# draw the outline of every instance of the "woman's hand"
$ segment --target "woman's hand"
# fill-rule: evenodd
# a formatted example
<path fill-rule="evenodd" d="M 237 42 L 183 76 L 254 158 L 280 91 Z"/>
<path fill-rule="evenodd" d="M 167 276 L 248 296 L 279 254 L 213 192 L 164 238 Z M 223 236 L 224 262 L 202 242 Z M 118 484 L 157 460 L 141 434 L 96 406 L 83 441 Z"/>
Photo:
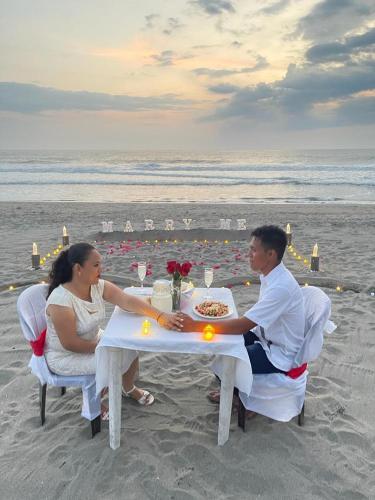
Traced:
<path fill-rule="evenodd" d="M 181 313 L 179 312 L 174 314 L 166 313 L 161 313 L 161 314 L 158 319 L 158 324 L 164 328 L 170 330 L 170 329 L 174 330 L 181 331 L 183 327 L 183 316 L 185 316 Z"/>

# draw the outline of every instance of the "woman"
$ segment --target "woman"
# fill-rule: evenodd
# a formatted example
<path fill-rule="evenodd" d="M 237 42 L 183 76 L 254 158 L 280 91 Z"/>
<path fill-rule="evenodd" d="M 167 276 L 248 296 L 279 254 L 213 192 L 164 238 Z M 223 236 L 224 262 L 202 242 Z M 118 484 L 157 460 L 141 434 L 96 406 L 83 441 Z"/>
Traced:
<path fill-rule="evenodd" d="M 52 265 L 46 308 L 47 332 L 45 354 L 46 359 L 51 371 L 63 375 L 72 375 L 95 374 L 96 368 L 94 351 L 99 341 L 102 331 L 99 326 L 105 318 L 105 300 L 126 310 L 154 318 L 163 328 L 180 330 L 182 326 L 179 314 L 169 314 L 161 312 L 144 301 L 134 296 L 125 293 L 119 288 L 110 282 L 100 279 L 101 271 L 101 257 L 97 250 L 91 245 L 86 243 L 78 243 L 61 252 L 59 256 Z M 140 389 L 133 384 L 139 365 L 137 357 L 123 376 L 123 395 L 136 400 L 139 404 L 148 406 L 154 402 L 154 398 L 148 391 Z M 102 418 L 107 419 L 108 415 L 106 408 L 102 408 Z"/>

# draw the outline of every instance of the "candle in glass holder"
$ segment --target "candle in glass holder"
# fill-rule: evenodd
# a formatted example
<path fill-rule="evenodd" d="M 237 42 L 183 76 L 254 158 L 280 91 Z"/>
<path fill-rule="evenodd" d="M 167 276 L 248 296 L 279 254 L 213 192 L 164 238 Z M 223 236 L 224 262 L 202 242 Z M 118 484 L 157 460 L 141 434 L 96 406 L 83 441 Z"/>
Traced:
<path fill-rule="evenodd" d="M 32 248 L 32 265 L 33 269 L 39 269 L 40 267 L 40 255 L 38 252 L 38 248 L 36 243 L 34 241 Z"/>
<path fill-rule="evenodd" d="M 63 229 L 63 233 L 62 242 L 64 247 L 67 246 L 69 246 L 69 237 L 66 226 L 64 226 Z"/>
<path fill-rule="evenodd" d="M 290 246 L 292 243 L 292 234 L 290 225 L 288 222 L 286 229 L 287 245 L 288 246 Z"/>
<path fill-rule="evenodd" d="M 319 271 L 319 255 L 318 244 L 316 243 L 313 248 L 313 249 L 310 261 L 310 270 L 315 272 Z"/>
<path fill-rule="evenodd" d="M 143 321 L 142 326 L 142 335 L 147 336 L 151 333 L 151 322 L 147 319 Z"/>
<path fill-rule="evenodd" d="M 209 341 L 211 341 L 212 340 L 214 336 L 215 330 L 212 325 L 209 324 L 205 326 L 203 330 L 203 336 L 204 340 Z"/>

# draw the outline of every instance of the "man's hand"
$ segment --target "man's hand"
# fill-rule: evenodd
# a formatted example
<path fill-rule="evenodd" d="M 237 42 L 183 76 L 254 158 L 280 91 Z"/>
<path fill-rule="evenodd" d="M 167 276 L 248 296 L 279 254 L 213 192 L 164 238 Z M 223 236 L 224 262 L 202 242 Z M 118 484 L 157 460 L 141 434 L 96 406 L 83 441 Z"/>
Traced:
<path fill-rule="evenodd" d="M 158 324 L 164 328 L 169 330 L 174 329 L 172 330 L 182 331 L 183 325 L 183 313 L 177 312 L 179 313 L 172 314 L 166 313 L 162 313 L 160 317 L 158 319 Z"/>
<path fill-rule="evenodd" d="M 200 321 L 196 321 L 186 314 L 182 313 L 180 313 L 183 321 L 182 331 L 185 332 L 196 332 L 200 331 L 199 326 Z"/>

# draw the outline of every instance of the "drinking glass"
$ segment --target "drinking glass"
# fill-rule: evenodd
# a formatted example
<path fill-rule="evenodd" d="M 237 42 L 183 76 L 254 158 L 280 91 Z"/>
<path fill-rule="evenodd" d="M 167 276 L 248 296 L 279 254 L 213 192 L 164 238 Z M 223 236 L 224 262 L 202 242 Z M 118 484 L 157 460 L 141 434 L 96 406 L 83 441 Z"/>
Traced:
<path fill-rule="evenodd" d="M 205 297 L 205 299 L 207 299 L 211 298 L 209 294 L 209 288 L 211 285 L 213 281 L 213 268 L 211 267 L 206 267 L 204 270 L 204 281 L 207 288 L 207 293 Z"/>
<path fill-rule="evenodd" d="M 140 262 L 138 262 L 138 276 L 141 282 L 141 286 L 143 289 L 143 282 L 145 278 L 147 269 L 147 265 L 146 262 L 142 261 Z"/>

